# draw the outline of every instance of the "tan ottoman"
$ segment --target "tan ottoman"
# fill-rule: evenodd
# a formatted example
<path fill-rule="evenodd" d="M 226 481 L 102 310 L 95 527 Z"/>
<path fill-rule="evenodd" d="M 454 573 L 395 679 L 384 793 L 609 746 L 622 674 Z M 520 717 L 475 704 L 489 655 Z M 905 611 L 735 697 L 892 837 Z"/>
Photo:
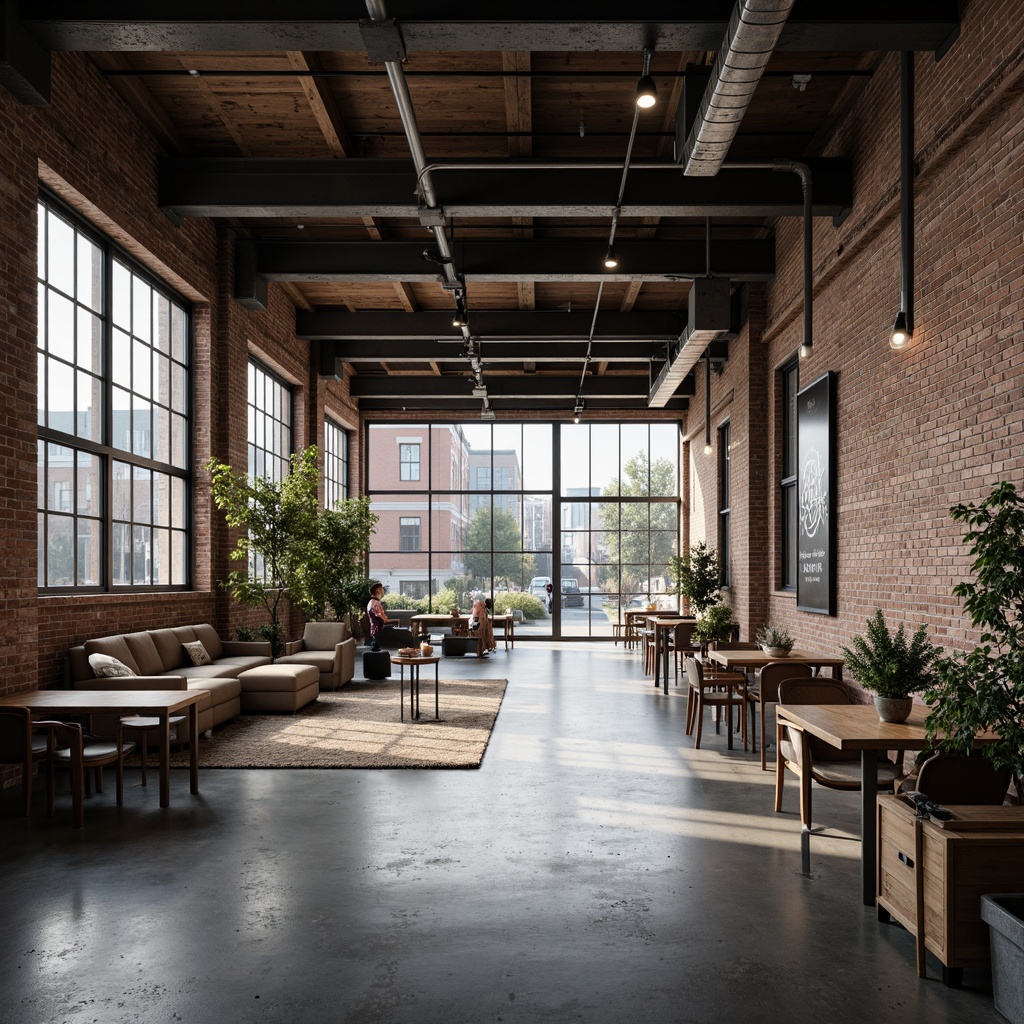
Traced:
<path fill-rule="evenodd" d="M 292 713 L 318 698 L 320 673 L 315 666 L 292 664 L 270 664 L 249 669 L 237 675 L 241 686 L 241 710 L 243 714 L 267 712 L 287 712 Z"/>

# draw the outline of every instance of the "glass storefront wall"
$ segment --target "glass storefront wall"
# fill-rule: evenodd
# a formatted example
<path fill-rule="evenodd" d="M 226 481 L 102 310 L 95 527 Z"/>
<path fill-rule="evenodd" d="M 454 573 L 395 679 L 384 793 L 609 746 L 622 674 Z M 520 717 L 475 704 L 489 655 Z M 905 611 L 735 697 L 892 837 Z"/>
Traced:
<path fill-rule="evenodd" d="M 371 424 L 367 430 L 368 492 L 379 521 L 372 541 L 369 574 L 386 585 L 388 605 L 438 613 L 470 608 L 475 592 L 493 597 L 497 611 L 508 609 L 522 615 L 518 636 L 610 637 L 624 610 L 653 602 L 676 608 L 676 599 L 669 595 L 668 561 L 679 547 L 679 431 L 677 423 L 582 424 L 490 423 L 437 424 Z"/>

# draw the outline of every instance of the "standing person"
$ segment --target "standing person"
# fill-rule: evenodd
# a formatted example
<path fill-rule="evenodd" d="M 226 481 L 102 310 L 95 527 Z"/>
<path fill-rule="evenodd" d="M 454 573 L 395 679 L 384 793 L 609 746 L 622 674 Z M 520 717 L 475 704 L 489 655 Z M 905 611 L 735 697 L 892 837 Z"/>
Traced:
<path fill-rule="evenodd" d="M 491 603 L 490 597 L 486 601 L 480 593 L 475 593 L 469 626 L 469 631 L 481 639 L 482 648 L 485 653 L 495 649 L 493 635 L 493 630 L 489 614 Z"/>
<path fill-rule="evenodd" d="M 384 592 L 384 586 L 378 582 L 370 589 L 370 599 L 366 609 L 370 627 L 371 651 L 376 651 L 380 650 L 378 639 L 380 631 L 383 627 L 391 622 L 388 618 L 381 602 Z"/>
<path fill-rule="evenodd" d="M 545 589 L 547 597 L 547 610 L 549 614 L 552 612 L 553 604 L 553 584 L 549 582 L 546 584 Z"/>

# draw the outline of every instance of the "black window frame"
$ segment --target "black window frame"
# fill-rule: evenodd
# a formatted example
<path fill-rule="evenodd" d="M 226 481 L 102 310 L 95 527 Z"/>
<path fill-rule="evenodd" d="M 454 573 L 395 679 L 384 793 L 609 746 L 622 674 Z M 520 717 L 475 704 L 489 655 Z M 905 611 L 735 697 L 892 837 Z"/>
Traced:
<path fill-rule="evenodd" d="M 324 425 L 324 449 L 322 457 L 324 484 L 324 507 L 332 510 L 338 502 L 346 500 L 349 495 L 348 479 L 349 457 L 349 442 L 348 431 L 329 416 L 325 416 Z"/>
<path fill-rule="evenodd" d="M 798 512 L 797 504 L 798 462 L 796 407 L 796 400 L 799 389 L 799 359 L 793 358 L 779 369 L 779 383 L 781 403 L 780 419 L 779 502 L 780 542 L 779 569 L 779 590 L 796 592 L 797 574 Z"/>
<path fill-rule="evenodd" d="M 421 444 L 417 442 L 399 442 L 399 482 L 421 482 Z M 407 449 L 410 453 L 415 448 L 415 459 L 406 458 Z"/>
<path fill-rule="evenodd" d="M 37 348 L 40 371 L 37 379 L 38 497 L 37 577 L 39 592 L 47 594 L 184 592 L 192 588 L 194 548 L 192 501 L 194 309 L 191 303 L 56 195 L 40 187 L 37 199 L 39 249 L 37 270 L 39 337 Z M 52 262 L 54 219 L 72 231 L 72 289 L 64 288 L 54 275 Z M 51 529 L 58 527 L 57 519 L 70 522 L 70 572 L 65 582 L 51 583 Z M 73 508 L 53 508 L 49 499 L 59 479 L 49 474 L 56 458 L 72 469 L 68 488 Z M 52 409 L 51 373 L 68 374 L 74 395 L 71 411 Z M 71 306 L 71 326 L 61 351 L 54 343 L 51 301 Z M 83 266 L 93 285 L 91 298 L 85 298 L 82 256 L 95 254 L 96 263 Z M 80 408 L 83 383 L 92 396 L 88 407 Z M 166 561 L 166 580 L 153 582 Z M 122 432 L 128 447 L 118 446 L 116 432 Z M 82 553 L 94 543 L 96 556 Z M 140 298 L 148 305 L 140 317 Z M 115 558 L 124 571 L 116 573 Z"/>
<path fill-rule="evenodd" d="M 420 516 L 399 516 L 399 552 L 421 552 L 421 534 L 422 520 Z"/>

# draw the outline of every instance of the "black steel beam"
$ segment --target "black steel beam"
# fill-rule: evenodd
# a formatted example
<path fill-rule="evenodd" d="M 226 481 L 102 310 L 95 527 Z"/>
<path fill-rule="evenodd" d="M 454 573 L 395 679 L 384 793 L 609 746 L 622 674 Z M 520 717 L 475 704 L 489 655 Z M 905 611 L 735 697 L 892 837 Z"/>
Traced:
<path fill-rule="evenodd" d="M 434 375 L 353 376 L 350 381 L 351 395 L 356 398 L 379 398 L 396 399 L 472 397 L 473 381 L 467 370 L 465 375 L 438 376 Z M 580 375 L 548 376 L 536 374 L 516 374 L 485 377 L 488 396 L 497 399 L 565 398 L 571 400 L 580 392 Z M 586 398 L 600 398 L 617 400 L 643 398 L 645 404 L 649 388 L 648 375 L 609 374 L 601 376 L 588 376 L 584 382 L 583 393 Z"/>
<path fill-rule="evenodd" d="M 17 16 L 18 4 L 11 0 L 3 0 L 0 4 L 0 84 L 22 103 L 28 105 L 47 105 L 51 95 L 50 54 L 20 23 Z"/>
<path fill-rule="evenodd" d="M 553 281 L 585 282 L 608 281 L 662 281 L 703 277 L 709 268 L 705 241 L 662 241 L 653 239 L 617 242 L 618 267 L 614 270 L 605 269 L 602 262 L 608 244 L 601 240 L 565 241 L 465 241 L 458 244 L 457 270 L 468 281 L 488 282 Z M 271 281 L 335 281 L 358 282 L 378 281 L 433 282 L 440 273 L 435 247 L 419 242 L 338 242 L 304 243 L 240 241 L 239 249 L 254 248 L 253 273 Z M 715 276 L 738 281 L 768 281 L 775 275 L 775 239 L 723 240 L 711 243 L 710 268 Z M 247 293 L 252 288 L 243 278 L 236 283 Z"/>
<path fill-rule="evenodd" d="M 480 398 L 369 398 L 358 401 L 361 412 L 405 411 L 434 411 L 444 413 L 465 411 L 479 413 L 482 404 Z M 649 409 L 644 401 L 633 399 L 591 399 L 584 395 L 584 413 L 600 410 L 614 413 L 622 411 L 642 411 L 649 414 L 651 419 L 675 417 L 658 417 L 660 412 L 684 412 L 689 406 L 689 398 L 672 398 L 663 409 Z M 573 415 L 574 399 L 540 397 L 527 399 L 506 399 L 490 402 L 491 408 L 500 414 L 504 412 L 551 411 L 567 417 Z"/>
<path fill-rule="evenodd" d="M 330 349 L 336 357 L 353 364 L 366 363 L 448 363 L 465 361 L 465 341 L 454 336 L 448 340 L 342 340 L 321 342 L 321 347 L 334 346 Z M 475 342 L 476 351 L 486 366 L 499 363 L 578 363 L 581 367 L 588 350 L 588 341 L 521 341 L 487 340 Z M 646 339 L 641 341 L 615 341 L 593 342 L 590 347 L 590 358 L 592 362 L 627 363 L 645 363 L 663 358 L 669 342 Z"/>
<path fill-rule="evenodd" d="M 52 50 L 103 51 L 365 51 L 358 23 L 368 17 L 364 0 L 295 0 L 286 11 L 277 0 L 254 0 L 242 6 L 232 0 L 148 0 L 144 5 L 132 0 L 37 0 L 23 5 L 25 25 Z M 718 51 L 734 6 L 733 0 L 706 0 L 699 4 L 682 5 L 676 0 L 646 0 L 626 6 L 619 0 L 569 0 L 554 6 L 547 0 L 522 0 L 487 17 L 488 5 L 470 5 L 461 0 L 440 0 L 425 6 L 420 0 L 389 0 L 386 13 L 398 22 L 406 50 L 448 51 L 515 50 L 574 51 L 639 51 L 654 44 L 659 52 L 677 50 Z M 957 0 L 860 0 L 854 5 L 829 0 L 803 0 L 795 5 L 777 46 L 779 50 L 878 51 L 937 50 L 959 23 Z M 681 8 L 693 10 L 689 17 L 681 17 Z"/>
<path fill-rule="evenodd" d="M 286 218 L 339 217 L 417 217 L 416 176 L 410 161 L 363 159 L 327 160 L 220 159 L 166 159 L 160 166 L 159 205 L 174 216 Z M 562 169 L 509 167 L 497 161 L 486 169 L 433 170 L 434 189 L 446 215 L 458 218 L 524 216 L 571 218 L 610 217 L 618 191 L 622 169 L 573 166 Z M 676 165 L 636 165 L 631 170 L 621 208 L 621 217 L 767 217 L 803 215 L 803 197 L 798 176 L 764 169 L 725 168 L 715 177 L 684 177 Z M 842 217 L 852 206 L 852 174 L 850 161 L 838 158 L 807 159 L 813 178 L 813 215 Z"/>
<path fill-rule="evenodd" d="M 297 336 L 307 340 L 343 339 L 347 342 L 366 341 L 377 343 L 386 340 L 431 341 L 438 339 L 462 340 L 460 331 L 451 325 L 451 311 L 371 311 L 351 312 L 346 310 L 321 308 L 313 311 L 298 311 L 296 320 Z M 474 337 L 512 342 L 522 339 L 528 341 L 587 340 L 593 319 L 593 312 L 505 311 L 471 311 L 471 330 Z M 669 342 L 678 339 L 686 325 L 686 313 L 637 311 L 626 313 L 602 310 L 597 316 L 594 335 L 596 341 L 643 342 Z"/>

